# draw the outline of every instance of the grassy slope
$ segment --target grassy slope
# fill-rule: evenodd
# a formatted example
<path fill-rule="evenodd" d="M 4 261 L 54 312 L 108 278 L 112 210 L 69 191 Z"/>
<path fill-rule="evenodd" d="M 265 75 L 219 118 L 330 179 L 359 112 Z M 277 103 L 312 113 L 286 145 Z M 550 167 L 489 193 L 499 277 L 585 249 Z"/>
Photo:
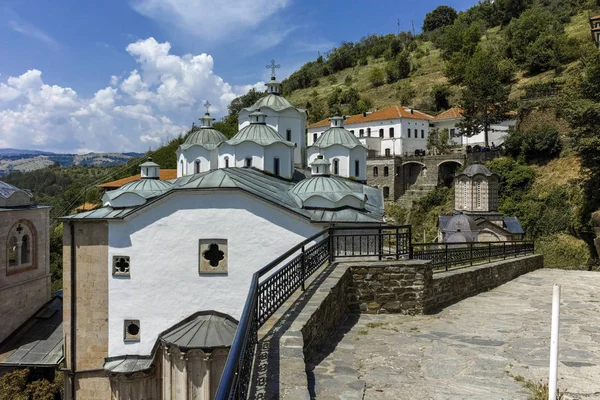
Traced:
<path fill-rule="evenodd" d="M 370 59 L 368 66 L 357 66 L 340 71 L 333 75 L 336 83 L 327 78 L 321 78 L 318 87 L 297 90 L 287 97 L 290 102 L 299 107 L 304 107 L 307 101 L 312 97 L 312 92 L 316 90 L 320 98 L 325 99 L 337 87 L 346 88 L 344 81 L 349 74 L 352 78 L 352 84 L 363 96 L 371 99 L 375 108 L 379 108 L 399 104 L 396 87 L 404 81 L 409 81 L 417 94 L 408 106 L 416 106 L 428 100 L 431 89 L 435 84 L 447 83 L 447 79 L 444 75 L 444 62 L 440 55 L 440 50 L 436 49 L 431 42 L 419 42 L 418 47 L 422 53 L 430 53 L 419 58 L 414 57 L 417 51 L 412 53 L 413 65 L 418 66 L 413 71 L 408 79 L 392 84 L 385 84 L 376 88 L 372 88 L 368 79 L 370 70 L 375 67 L 385 68 L 386 63 L 383 58 L 375 59 Z M 562 72 L 549 71 L 533 76 L 529 76 L 523 72 L 518 72 L 511 90 L 510 99 L 518 99 L 523 92 L 522 86 L 530 84 L 549 81 L 558 77 L 567 77 L 577 68 L 578 62 L 574 62 L 567 65 Z M 591 40 L 587 18 L 587 14 L 582 13 L 573 17 L 570 23 L 565 25 L 565 31 L 568 36 L 582 42 Z M 499 27 L 495 27 L 488 30 L 482 38 L 482 42 L 491 41 L 502 34 Z M 454 95 L 451 99 L 451 103 L 456 103 L 458 87 L 453 84 L 453 91 Z"/>

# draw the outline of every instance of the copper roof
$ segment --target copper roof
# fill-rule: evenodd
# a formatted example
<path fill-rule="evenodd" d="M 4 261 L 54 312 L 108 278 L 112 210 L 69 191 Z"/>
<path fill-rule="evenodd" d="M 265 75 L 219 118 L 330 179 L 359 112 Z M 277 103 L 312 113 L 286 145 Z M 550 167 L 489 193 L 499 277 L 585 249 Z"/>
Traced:
<path fill-rule="evenodd" d="M 462 117 L 463 109 L 457 107 L 453 107 L 443 112 L 435 117 L 434 120 L 454 119 L 458 119 Z"/>
<path fill-rule="evenodd" d="M 118 188 L 128 183 L 141 179 L 141 174 L 136 175 L 132 176 L 113 181 L 109 182 L 99 185 L 99 187 L 107 189 L 113 189 Z M 159 175 L 159 180 L 169 180 L 177 178 L 177 169 L 161 169 Z"/>
<path fill-rule="evenodd" d="M 464 111 L 462 108 L 456 107 L 454 107 L 447 110 L 436 116 L 433 120 L 436 121 L 450 119 L 457 119 L 461 118 Z M 513 111 L 509 111 L 505 114 L 507 115 L 516 116 L 517 112 Z"/>
<path fill-rule="evenodd" d="M 366 115 L 360 114 L 353 115 L 345 119 L 344 124 L 355 124 L 364 122 L 405 118 L 424 119 L 429 120 L 433 119 L 433 116 L 414 109 L 412 113 L 410 108 L 398 106 L 392 106 L 379 110 L 378 110 Z M 309 128 L 320 127 L 325 127 L 330 125 L 329 119 L 325 119 L 309 126 Z"/>

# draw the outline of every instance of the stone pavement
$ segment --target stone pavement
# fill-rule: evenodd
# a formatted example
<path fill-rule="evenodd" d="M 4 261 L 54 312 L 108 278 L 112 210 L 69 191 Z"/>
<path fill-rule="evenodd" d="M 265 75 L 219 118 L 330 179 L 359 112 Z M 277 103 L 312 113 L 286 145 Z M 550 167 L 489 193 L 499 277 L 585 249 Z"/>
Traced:
<path fill-rule="evenodd" d="M 493 290 L 462 301 L 446 308 L 438 314 L 412 317 L 400 315 L 350 315 L 332 336 L 331 343 L 312 360 L 307 360 L 309 388 L 313 397 L 320 399 L 526 399 L 530 393 L 519 381 L 523 378 L 534 382 L 547 381 L 548 374 L 552 289 L 554 282 L 562 285 L 559 369 L 559 389 L 565 393 L 564 399 L 579 399 L 600 398 L 600 273 L 543 269 L 522 276 Z"/>

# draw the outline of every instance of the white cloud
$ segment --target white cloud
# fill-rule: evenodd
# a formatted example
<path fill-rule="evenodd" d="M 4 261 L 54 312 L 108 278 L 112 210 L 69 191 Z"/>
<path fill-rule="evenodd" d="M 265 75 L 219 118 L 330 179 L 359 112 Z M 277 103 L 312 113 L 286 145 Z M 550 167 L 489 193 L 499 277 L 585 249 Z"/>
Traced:
<path fill-rule="evenodd" d="M 41 30 L 33 25 L 26 23 L 21 23 L 15 20 L 11 20 L 8 24 L 12 30 L 21 34 L 35 39 L 41 41 L 55 49 L 59 49 L 60 45 L 57 41 Z"/>
<path fill-rule="evenodd" d="M 90 98 L 81 98 L 74 89 L 44 83 L 41 71 L 34 69 L 0 83 L 0 147 L 29 148 L 41 148 L 52 151 L 73 152 L 88 150 L 99 151 L 145 151 L 148 145 L 155 147 L 184 132 L 202 111 L 202 104 L 206 99 L 213 103 L 210 111 L 218 116 L 223 114 L 231 100 L 254 87 L 260 90 L 265 89 L 262 82 L 251 85 L 232 86 L 213 72 L 214 59 L 208 54 L 176 56 L 170 53 L 170 43 L 158 43 L 153 37 L 127 45 L 126 51 L 138 62 L 138 68 L 133 70 L 123 79 L 114 75 L 110 77 L 110 86 L 100 89 Z"/>
<path fill-rule="evenodd" d="M 214 41 L 229 38 L 234 34 L 239 34 L 245 31 L 252 30 L 260 26 L 264 29 L 269 26 L 266 21 L 270 21 L 272 16 L 283 9 L 289 4 L 291 0 L 153 0 L 132 0 L 132 6 L 136 11 L 147 17 L 183 30 L 187 33 L 208 41 Z"/>

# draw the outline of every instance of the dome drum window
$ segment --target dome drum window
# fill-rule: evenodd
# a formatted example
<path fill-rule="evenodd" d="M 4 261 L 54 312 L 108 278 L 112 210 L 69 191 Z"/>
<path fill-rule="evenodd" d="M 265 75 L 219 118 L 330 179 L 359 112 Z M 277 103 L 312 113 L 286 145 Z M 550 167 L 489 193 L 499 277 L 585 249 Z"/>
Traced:
<path fill-rule="evenodd" d="M 126 319 L 124 322 L 124 342 L 139 342 L 141 338 L 141 326 L 139 320 L 130 319 Z"/>
<path fill-rule="evenodd" d="M 228 254 L 228 248 L 227 239 L 199 239 L 199 274 L 227 274 Z"/>
<path fill-rule="evenodd" d="M 120 256 L 116 255 L 118 256 L 113 256 L 112 271 L 112 275 L 115 277 L 130 277 L 130 256 Z"/>

